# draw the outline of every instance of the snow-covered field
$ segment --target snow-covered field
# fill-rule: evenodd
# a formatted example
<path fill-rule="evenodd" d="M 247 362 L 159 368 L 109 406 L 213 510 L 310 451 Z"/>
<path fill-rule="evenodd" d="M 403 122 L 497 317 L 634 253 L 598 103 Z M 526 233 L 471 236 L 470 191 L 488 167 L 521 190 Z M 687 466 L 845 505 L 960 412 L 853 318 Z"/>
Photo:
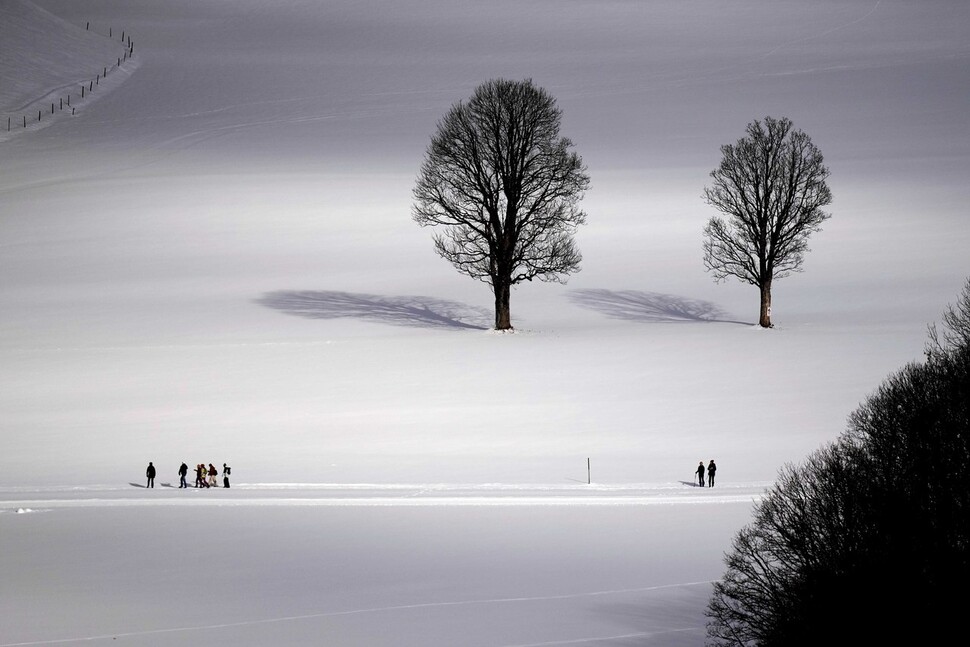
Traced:
<path fill-rule="evenodd" d="M 207 0 L 0 0 L 0 646 L 65 644 L 170 645 L 188 644 L 389 646 L 702 645 L 705 606 L 731 540 L 779 468 L 838 436 L 850 412 L 894 369 L 920 357 L 927 329 L 969 276 L 970 6 L 959 0 L 599 2 Z M 578 234 L 584 269 L 566 284 L 527 284 L 512 292 L 513 335 L 489 331 L 491 294 L 434 256 L 429 233 L 410 221 L 411 188 L 436 119 L 483 80 L 531 78 L 558 98 L 567 134 L 589 167 L 588 224 Z M 723 145 L 741 137 L 749 120 L 787 115 L 819 145 L 832 172 L 833 216 L 813 240 L 804 273 L 775 283 L 772 331 L 756 328 L 757 292 L 744 284 L 714 284 L 701 265 L 701 231 L 711 213 L 699 197 Z M 181 461 L 233 466 L 233 488 L 180 491 L 176 471 Z M 720 467 L 715 489 L 692 487 L 693 467 L 714 458 Z M 124 55 L 130 37 L 134 54 L 79 98 L 75 93 Z M 160 469 L 154 490 L 142 487 L 148 461 Z M 74 115 L 58 107 L 70 93 Z"/>

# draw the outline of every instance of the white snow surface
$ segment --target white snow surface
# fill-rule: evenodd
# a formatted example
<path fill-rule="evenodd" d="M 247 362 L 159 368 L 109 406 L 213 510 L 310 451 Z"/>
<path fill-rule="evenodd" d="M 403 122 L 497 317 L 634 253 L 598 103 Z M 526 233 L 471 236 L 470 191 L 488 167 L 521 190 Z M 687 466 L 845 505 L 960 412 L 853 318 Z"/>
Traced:
<path fill-rule="evenodd" d="M 297 645 L 380 646 L 701 645 L 711 584 L 723 574 L 723 555 L 779 469 L 838 437 L 849 415 L 888 374 L 921 357 L 927 328 L 956 297 L 968 276 L 970 183 L 970 5 L 959 0 L 552 2 L 166 0 L 1 0 L 0 13 L 0 645 Z M 411 187 L 437 119 L 483 80 L 531 78 L 558 98 L 566 134 L 589 166 L 588 223 L 577 235 L 584 267 L 565 284 L 528 283 L 512 294 L 513 334 L 491 331 L 491 293 L 434 256 L 430 233 L 410 221 Z M 819 145 L 831 170 L 832 217 L 812 240 L 804 272 L 775 282 L 772 331 L 756 327 L 757 289 L 738 283 L 714 284 L 701 265 L 701 229 L 714 213 L 699 198 L 724 144 L 737 141 L 749 121 L 787 115 Z M 180 462 L 233 466 L 231 489 L 178 489 Z M 74 112 L 41 113 L 124 54 L 123 32 L 134 55 L 100 81 Z M 694 487 L 693 469 L 715 458 L 719 467 L 715 488 Z M 154 489 L 144 487 L 147 462 L 159 468 Z"/>

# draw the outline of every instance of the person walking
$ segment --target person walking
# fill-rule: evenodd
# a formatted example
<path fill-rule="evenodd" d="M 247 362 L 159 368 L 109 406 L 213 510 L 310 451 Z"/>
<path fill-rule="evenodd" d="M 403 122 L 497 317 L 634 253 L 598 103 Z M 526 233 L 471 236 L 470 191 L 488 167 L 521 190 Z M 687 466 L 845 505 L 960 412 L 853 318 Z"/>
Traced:
<path fill-rule="evenodd" d="M 202 464 L 197 464 L 195 468 L 196 479 L 195 486 L 197 488 L 204 487 L 204 474 L 203 476 L 204 469 Z"/>
<path fill-rule="evenodd" d="M 208 467 L 208 476 L 209 480 L 208 485 L 209 487 L 218 485 L 217 478 L 218 473 L 214 465 L 210 463 Z"/>
<path fill-rule="evenodd" d="M 707 467 L 708 481 L 708 486 L 713 488 L 715 477 L 716 465 L 713 459 L 711 459 Z"/>
<path fill-rule="evenodd" d="M 186 463 L 182 462 L 178 471 L 178 474 L 180 478 L 180 482 L 179 489 L 187 488 L 186 477 L 188 469 Z"/>
<path fill-rule="evenodd" d="M 156 474 L 156 470 L 151 461 L 150 460 L 146 471 L 147 483 L 146 488 L 154 488 L 154 481 Z"/>
<path fill-rule="evenodd" d="M 223 465 L 223 478 L 224 488 L 230 488 L 229 477 L 231 469 L 225 462 Z"/>
<path fill-rule="evenodd" d="M 703 462 L 704 461 L 700 461 L 695 473 L 697 475 L 700 487 L 705 487 L 705 468 Z"/>

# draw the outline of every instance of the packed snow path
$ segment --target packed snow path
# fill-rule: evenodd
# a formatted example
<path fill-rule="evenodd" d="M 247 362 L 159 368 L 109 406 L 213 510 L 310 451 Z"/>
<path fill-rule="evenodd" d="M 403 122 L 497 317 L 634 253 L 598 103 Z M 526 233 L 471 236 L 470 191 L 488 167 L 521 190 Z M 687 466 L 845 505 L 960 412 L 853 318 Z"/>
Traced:
<path fill-rule="evenodd" d="M 0 513 L 21 509 L 39 510 L 56 508 L 166 506 L 196 505 L 207 506 L 561 506 L 579 505 L 590 506 L 750 503 L 760 498 L 770 483 L 727 483 L 703 488 L 687 482 L 604 485 L 600 484 L 353 484 L 255 483 L 232 484 L 228 489 L 222 487 L 198 488 L 191 486 L 182 491 L 175 482 L 163 482 L 152 488 L 133 482 L 122 486 L 0 487 Z"/>

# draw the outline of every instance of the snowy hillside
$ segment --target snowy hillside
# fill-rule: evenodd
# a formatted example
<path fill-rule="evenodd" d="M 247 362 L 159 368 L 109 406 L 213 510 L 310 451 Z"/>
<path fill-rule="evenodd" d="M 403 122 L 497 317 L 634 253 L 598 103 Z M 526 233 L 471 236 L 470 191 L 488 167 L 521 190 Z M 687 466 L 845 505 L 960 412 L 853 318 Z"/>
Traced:
<path fill-rule="evenodd" d="M 237 645 L 298 644 L 377 645 L 701 645 L 704 604 L 731 538 L 778 469 L 839 436 L 851 411 L 894 369 L 920 358 L 927 331 L 969 276 L 970 6 L 959 1 L 868 0 L 776 4 L 767 0 L 627 3 L 383 1 L 371 3 L 238 0 L 2 0 L 0 18 L 0 553 L 19 556 L 0 567 L 0 615 L 21 619 L 0 631 L 0 644 L 185 644 L 218 636 Z M 590 217 L 577 236 L 583 267 L 566 285 L 530 283 L 512 292 L 513 335 L 490 332 L 491 293 L 435 256 L 430 233 L 411 222 L 411 187 L 436 121 L 483 80 L 530 78 L 557 98 L 566 134 L 588 166 L 592 187 L 582 204 Z M 715 284 L 702 268 L 701 234 L 712 213 L 700 196 L 721 151 L 764 115 L 788 116 L 818 144 L 831 170 L 832 218 L 812 240 L 803 273 L 775 283 L 772 331 L 756 328 L 757 291 L 741 283 Z M 32 114 L 125 53 L 118 28 L 137 41 L 134 53 L 81 110 L 8 133 L 6 118 Z M 182 462 L 233 466 L 233 489 L 179 491 L 175 471 Z M 693 469 L 714 458 L 720 467 L 718 488 L 693 487 Z M 140 603 L 142 583 L 131 572 L 156 582 L 153 603 Z M 203 572 L 223 597 L 188 587 Z M 149 460 L 160 470 L 156 490 L 142 488 Z M 192 542 L 193 527 L 211 523 L 206 541 Z"/>
<path fill-rule="evenodd" d="M 0 130 L 0 142 L 51 124 L 52 120 L 76 114 L 125 80 L 138 64 L 129 59 L 131 35 L 107 25 L 95 25 L 93 32 L 89 21 L 81 25 L 72 24 L 26 0 L 5 0 L 0 6 Z"/>

